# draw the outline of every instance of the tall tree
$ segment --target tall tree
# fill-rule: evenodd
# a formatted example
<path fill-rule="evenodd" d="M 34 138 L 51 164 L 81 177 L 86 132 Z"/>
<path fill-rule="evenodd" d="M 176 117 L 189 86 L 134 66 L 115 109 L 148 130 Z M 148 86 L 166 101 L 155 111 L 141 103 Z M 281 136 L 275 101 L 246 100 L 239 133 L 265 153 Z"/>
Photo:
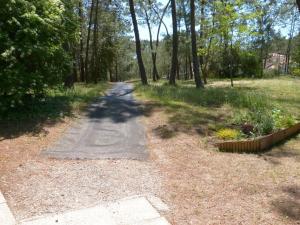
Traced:
<path fill-rule="evenodd" d="M 129 0 L 130 12 L 132 19 L 133 26 L 134 30 L 136 46 L 136 52 L 138 63 L 141 80 L 143 85 L 147 85 L 148 83 L 145 69 L 142 57 L 141 46 L 139 34 L 139 31 L 136 17 L 134 5 L 134 1 L 133 0 Z"/>
<path fill-rule="evenodd" d="M 195 21 L 195 4 L 194 0 L 190 0 L 191 18 L 191 34 L 192 52 L 193 65 L 195 84 L 196 82 L 196 87 L 199 88 L 203 87 L 203 84 L 201 79 L 199 65 L 199 61 L 197 53 L 197 42 L 196 38 Z"/>
<path fill-rule="evenodd" d="M 78 3 L 78 11 L 80 22 L 80 43 L 79 56 L 80 64 L 79 62 L 80 68 L 80 81 L 83 82 L 86 80 L 85 76 L 84 59 L 83 57 L 84 45 L 83 39 L 84 25 L 83 7 L 82 0 L 79 0 Z"/>
<path fill-rule="evenodd" d="M 286 55 L 285 70 L 285 71 L 287 74 L 291 71 L 289 71 L 290 64 L 290 60 L 291 50 L 292 40 L 294 37 L 295 26 L 296 18 L 296 13 L 294 9 L 293 8 L 292 16 L 291 27 L 290 27 L 288 43 Z"/>
<path fill-rule="evenodd" d="M 167 27 L 164 22 L 163 19 L 170 4 L 170 0 L 169 0 L 164 9 L 163 10 L 161 16 L 160 14 L 156 8 L 155 4 L 152 9 L 154 9 L 153 10 L 157 16 L 159 20 L 157 32 L 155 47 L 155 50 L 153 54 L 153 67 L 155 67 L 156 72 L 157 70 L 156 61 L 157 57 L 157 53 L 160 41 L 159 40 L 160 33 L 162 24 L 164 24 L 167 34 L 168 37 L 169 35 Z M 158 80 L 160 78 L 158 72 L 156 74 L 156 80 Z M 150 0 L 149 2 L 151 3 Z"/>
<path fill-rule="evenodd" d="M 90 37 L 92 23 L 93 13 L 94 8 L 95 0 L 92 0 L 90 10 L 89 20 L 88 31 L 86 43 L 86 47 L 85 64 L 85 69 L 86 81 L 88 81 L 89 77 L 88 65 L 89 59 L 89 53 Z"/>
<path fill-rule="evenodd" d="M 176 2 L 175 0 L 171 0 L 172 16 L 173 37 L 172 44 L 172 55 L 171 68 L 169 80 L 169 84 L 171 85 L 175 85 L 176 83 L 176 78 L 178 62 L 178 40 L 177 25 L 176 6 Z"/>
<path fill-rule="evenodd" d="M 153 2 L 150 0 L 146 1 L 148 2 L 140 2 L 140 4 L 144 12 L 146 23 L 148 29 L 149 35 L 149 39 L 151 52 L 152 66 L 152 75 L 153 81 L 157 81 L 159 78 L 158 72 L 156 64 L 156 59 L 154 46 L 153 42 L 153 38 L 152 31 L 151 22 L 153 21 L 152 8 Z"/>
<path fill-rule="evenodd" d="M 99 71 L 98 69 L 99 65 L 98 58 L 99 60 L 98 53 L 98 22 L 99 4 L 99 0 L 96 0 L 95 13 L 94 20 L 94 24 L 93 41 L 93 45 L 92 62 L 92 77 L 94 82 L 97 83 L 97 76 Z"/>

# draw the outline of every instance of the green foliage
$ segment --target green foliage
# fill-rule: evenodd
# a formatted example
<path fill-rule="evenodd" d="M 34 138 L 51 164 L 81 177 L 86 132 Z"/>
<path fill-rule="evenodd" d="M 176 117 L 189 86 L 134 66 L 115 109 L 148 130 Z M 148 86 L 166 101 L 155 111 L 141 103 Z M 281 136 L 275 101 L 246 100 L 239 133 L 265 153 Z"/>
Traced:
<path fill-rule="evenodd" d="M 226 128 L 222 129 L 218 131 L 217 130 L 217 134 L 216 132 L 218 138 L 225 140 L 232 140 L 237 139 L 241 137 L 241 135 L 240 131 L 233 129 Z"/>
<path fill-rule="evenodd" d="M 291 125 L 290 115 L 292 114 L 295 119 L 300 118 L 298 97 L 300 93 L 299 85 L 300 81 L 296 79 L 286 78 L 278 78 L 274 79 L 240 80 L 235 81 L 236 84 L 234 88 L 230 88 L 230 83 L 223 80 L 219 81 L 215 81 L 202 90 L 193 89 L 193 81 L 184 81 L 178 82 L 178 86 L 172 87 L 161 82 L 144 87 L 140 85 L 137 86 L 136 91 L 141 97 L 158 103 L 168 108 L 168 114 L 172 115 L 169 120 L 172 125 L 187 127 L 189 129 L 192 127 L 204 127 L 207 125 L 208 129 L 213 132 L 225 127 L 239 127 L 248 136 L 258 136 L 268 134 L 277 129 L 277 122 L 273 120 L 272 112 L 274 108 L 280 109 L 285 118 L 289 122 L 284 122 L 286 125 L 279 127 L 287 127 Z"/>
<path fill-rule="evenodd" d="M 253 126 L 253 130 L 252 135 L 256 136 L 265 135 L 272 133 L 273 131 L 282 129 L 287 128 L 293 126 L 296 122 L 295 118 L 289 114 L 277 109 L 272 110 L 268 109 L 256 109 L 249 112 L 242 112 L 235 114 L 234 119 L 233 118 L 234 123 L 239 125 L 243 128 L 245 124 Z"/>
<path fill-rule="evenodd" d="M 295 119 L 292 115 L 285 113 L 284 113 L 280 110 L 276 109 L 272 111 L 272 118 L 274 122 L 274 125 L 276 129 L 282 129 L 290 127 L 296 124 L 296 120 Z"/>
<path fill-rule="evenodd" d="M 292 69 L 292 75 L 299 77 L 300 77 L 300 68 L 296 68 Z"/>
<path fill-rule="evenodd" d="M 265 111 L 258 110 L 250 113 L 250 123 L 251 121 L 254 125 L 254 130 L 257 135 L 266 135 L 272 133 L 272 132 L 274 129 L 274 122 L 270 114 L 270 112 L 265 110 Z"/>
<path fill-rule="evenodd" d="M 240 60 L 241 62 L 240 67 L 241 71 L 244 76 L 253 77 L 257 76 L 257 75 L 259 72 L 259 65 L 260 67 L 259 59 L 256 54 L 246 51 L 242 51 L 240 55 Z"/>
<path fill-rule="evenodd" d="M 87 105 L 90 101 L 103 94 L 106 89 L 108 88 L 108 84 L 104 83 L 100 83 L 96 85 L 94 84 L 87 85 L 85 84 L 77 84 L 73 87 L 75 88 L 67 89 L 61 86 L 57 87 L 54 89 L 49 89 L 45 90 L 45 94 L 43 98 L 37 99 L 38 98 L 31 99 L 30 104 L 23 106 L 17 106 L 4 111 L 3 108 L 0 112 L 0 121 L 11 120 L 9 121 L 24 120 L 34 120 L 57 119 L 66 116 L 72 116 L 75 112 L 80 110 Z"/>
<path fill-rule="evenodd" d="M 76 25 L 71 23 L 72 19 L 68 13 L 68 6 L 59 0 L 55 1 L 51 0 L 33 0 L 29 1 L 23 0 L 5 0 L 1 2 L 0 17 L 1 24 L 0 29 L 0 106 L 2 111 L 17 107 L 19 105 L 26 105 L 28 101 L 37 98 L 42 98 L 47 88 L 61 83 L 66 75 L 70 74 L 71 58 L 67 51 L 71 41 L 75 39 Z"/>

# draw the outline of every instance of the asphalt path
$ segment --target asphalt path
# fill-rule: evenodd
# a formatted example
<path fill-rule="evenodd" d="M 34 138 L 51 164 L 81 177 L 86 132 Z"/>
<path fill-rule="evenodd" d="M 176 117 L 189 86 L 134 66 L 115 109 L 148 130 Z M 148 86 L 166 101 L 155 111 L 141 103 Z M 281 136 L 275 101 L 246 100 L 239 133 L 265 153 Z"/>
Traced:
<path fill-rule="evenodd" d="M 90 105 L 87 110 L 86 115 L 71 127 L 66 132 L 57 143 L 42 153 L 43 154 L 53 158 L 70 159 L 130 159 L 145 160 L 148 156 L 148 152 L 145 143 L 145 133 L 143 125 L 139 121 L 142 114 L 141 106 L 134 98 L 132 94 L 134 87 L 130 84 L 119 82 L 114 85 L 111 90 L 107 92 L 106 96 L 100 98 Z"/>

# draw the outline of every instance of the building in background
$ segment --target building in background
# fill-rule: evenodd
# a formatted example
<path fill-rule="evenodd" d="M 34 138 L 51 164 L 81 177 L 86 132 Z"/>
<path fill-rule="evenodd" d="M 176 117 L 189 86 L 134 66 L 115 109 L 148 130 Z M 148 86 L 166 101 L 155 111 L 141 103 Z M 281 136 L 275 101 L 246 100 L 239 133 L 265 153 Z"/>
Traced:
<path fill-rule="evenodd" d="M 267 59 L 265 63 L 265 69 L 268 71 L 277 71 L 279 73 L 285 73 L 286 71 L 287 63 L 287 59 L 286 55 L 277 53 L 270 53 L 268 58 Z"/>

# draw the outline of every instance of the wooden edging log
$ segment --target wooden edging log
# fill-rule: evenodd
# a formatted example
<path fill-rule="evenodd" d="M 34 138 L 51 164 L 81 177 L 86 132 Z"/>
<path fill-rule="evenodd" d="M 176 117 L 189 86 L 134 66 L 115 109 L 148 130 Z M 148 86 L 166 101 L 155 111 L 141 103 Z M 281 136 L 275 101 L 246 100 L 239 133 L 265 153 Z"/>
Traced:
<path fill-rule="evenodd" d="M 272 134 L 256 138 L 250 140 L 236 141 L 227 141 L 216 143 L 216 144 L 220 151 L 229 152 L 244 152 L 255 153 L 265 151 L 269 149 L 273 146 L 287 139 L 300 132 L 300 123 L 298 123 L 293 126 L 273 133 Z"/>

